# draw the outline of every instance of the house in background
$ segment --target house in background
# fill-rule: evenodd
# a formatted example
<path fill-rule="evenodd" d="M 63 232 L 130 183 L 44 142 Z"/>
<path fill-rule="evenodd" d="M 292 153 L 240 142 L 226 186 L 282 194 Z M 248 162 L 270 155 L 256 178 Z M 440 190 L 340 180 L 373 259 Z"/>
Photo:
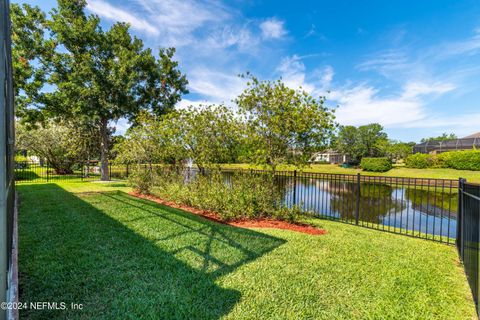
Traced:
<path fill-rule="evenodd" d="M 318 152 L 313 155 L 310 161 L 312 163 L 323 163 L 338 164 L 342 164 L 347 162 L 351 159 L 346 155 L 331 149 L 329 149 L 322 152 Z"/>
<path fill-rule="evenodd" d="M 436 154 L 449 151 L 458 151 L 465 150 L 480 149 L 480 132 L 478 132 L 462 138 L 445 140 L 432 140 L 423 142 L 414 146 L 413 149 L 413 153 Z"/>

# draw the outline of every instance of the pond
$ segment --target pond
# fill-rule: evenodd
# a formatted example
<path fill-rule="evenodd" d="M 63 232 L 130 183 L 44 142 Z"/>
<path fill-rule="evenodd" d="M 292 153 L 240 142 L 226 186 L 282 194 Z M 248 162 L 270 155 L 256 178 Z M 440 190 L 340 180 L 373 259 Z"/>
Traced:
<path fill-rule="evenodd" d="M 319 179 L 297 178 L 295 189 L 293 179 L 289 179 L 278 179 L 277 183 L 284 191 L 283 202 L 289 206 L 297 204 L 304 210 L 314 214 L 343 220 L 354 221 L 357 205 L 359 209 L 359 223 L 365 225 L 376 225 L 382 228 L 398 228 L 420 233 L 425 233 L 445 237 L 455 238 L 458 201 L 457 193 L 452 189 L 443 189 L 432 187 L 412 188 L 394 185 L 367 182 L 359 184 L 353 182 Z M 360 192 L 357 191 L 360 185 Z"/>

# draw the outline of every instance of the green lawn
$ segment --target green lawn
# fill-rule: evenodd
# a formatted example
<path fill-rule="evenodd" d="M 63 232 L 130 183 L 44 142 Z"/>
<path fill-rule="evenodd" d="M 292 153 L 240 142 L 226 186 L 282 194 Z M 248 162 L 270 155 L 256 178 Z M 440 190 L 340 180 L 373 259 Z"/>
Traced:
<path fill-rule="evenodd" d="M 313 164 L 302 169 L 305 172 L 331 173 L 334 174 L 355 174 L 359 173 L 363 175 L 378 176 L 408 177 L 411 178 L 427 178 L 450 179 L 455 179 L 464 178 L 468 180 L 466 181 L 480 183 L 480 171 L 460 170 L 440 168 L 416 169 L 403 166 L 396 166 L 391 170 L 385 173 L 367 172 L 354 168 L 343 168 L 338 165 L 326 164 Z M 259 165 L 258 167 L 245 164 L 221 164 L 221 167 L 225 169 L 251 169 L 249 168 L 263 169 Z M 294 166 L 282 165 L 277 169 L 280 171 L 284 170 L 288 171 L 296 169 Z"/>
<path fill-rule="evenodd" d="M 423 240 L 376 231 L 331 221 L 313 220 L 327 231 L 326 235 L 314 236 L 288 231 L 268 229 L 244 229 L 218 224 L 188 213 L 129 196 L 125 192 L 130 190 L 121 184 L 93 183 L 21 185 L 17 187 L 20 196 L 19 239 L 20 301 L 53 301 L 84 304 L 81 311 L 23 310 L 20 314 L 22 318 L 37 319 L 67 318 L 75 319 L 373 319 L 475 319 L 475 309 L 465 277 L 454 247 Z"/>

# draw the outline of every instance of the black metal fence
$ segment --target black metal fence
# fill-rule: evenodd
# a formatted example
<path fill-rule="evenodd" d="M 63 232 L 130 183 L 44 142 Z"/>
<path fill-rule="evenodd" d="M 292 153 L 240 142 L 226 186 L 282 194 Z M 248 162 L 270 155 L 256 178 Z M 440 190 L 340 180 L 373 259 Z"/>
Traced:
<path fill-rule="evenodd" d="M 290 207 L 297 206 L 303 211 L 317 217 L 333 219 L 370 228 L 453 244 L 456 236 L 458 208 L 458 180 L 409 178 L 376 176 L 316 173 L 291 171 L 277 171 L 274 179 L 276 187 L 281 190 L 282 204 Z M 17 183 L 30 182 L 81 181 L 101 180 L 98 166 L 77 165 L 71 174 L 57 174 L 50 165 L 27 162 L 17 162 L 15 171 Z M 110 165 L 110 179 L 125 179 L 135 170 L 155 170 L 159 172 L 171 169 L 160 165 Z M 267 171 L 257 170 L 220 170 L 228 182 L 237 174 L 271 174 Z M 187 177 L 195 177 L 199 170 L 192 168 L 183 168 L 182 173 Z"/>
<path fill-rule="evenodd" d="M 479 248 L 480 238 L 480 185 L 468 183 L 461 179 L 459 189 L 459 214 L 456 245 L 461 259 L 463 262 L 465 270 L 478 312 L 478 306 L 480 293 L 479 280 L 479 256 L 480 252 Z"/>
<path fill-rule="evenodd" d="M 41 183 L 61 181 L 93 181 L 100 180 L 101 176 L 99 165 L 89 165 L 82 163 L 76 164 L 70 172 L 66 173 L 65 172 L 59 173 L 57 171 L 51 164 L 45 162 L 45 163 L 27 161 L 15 162 L 15 179 L 17 184 L 26 183 Z M 124 179 L 128 177 L 130 170 L 129 165 L 118 165 L 110 163 L 109 166 L 109 179 Z"/>
<path fill-rule="evenodd" d="M 369 228 L 452 244 L 455 242 L 457 225 L 458 201 L 458 180 L 409 178 L 376 176 L 316 173 L 291 171 L 282 171 L 275 174 L 275 184 L 282 192 L 282 203 L 289 207 L 296 205 L 304 212 L 317 217 L 332 219 Z M 233 175 L 240 170 L 222 170 L 223 175 Z M 264 170 L 247 170 L 252 174 L 268 174 Z M 188 175 L 193 176 L 197 170 L 190 169 Z"/>

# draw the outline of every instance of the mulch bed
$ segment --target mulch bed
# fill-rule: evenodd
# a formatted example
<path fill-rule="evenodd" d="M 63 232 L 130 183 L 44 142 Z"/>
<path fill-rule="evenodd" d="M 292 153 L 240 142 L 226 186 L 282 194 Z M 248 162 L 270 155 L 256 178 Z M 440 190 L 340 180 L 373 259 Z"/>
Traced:
<path fill-rule="evenodd" d="M 245 219 L 230 221 L 223 221 L 218 214 L 214 212 L 203 210 L 169 201 L 150 195 L 146 195 L 134 192 L 130 192 L 129 194 L 138 198 L 145 199 L 164 205 L 174 208 L 179 209 L 198 215 L 215 222 L 229 225 L 244 228 L 270 228 L 288 230 L 314 235 L 322 235 L 326 233 L 326 230 L 315 227 L 311 225 L 300 223 L 292 223 L 285 221 L 264 218 L 256 219 Z"/>

